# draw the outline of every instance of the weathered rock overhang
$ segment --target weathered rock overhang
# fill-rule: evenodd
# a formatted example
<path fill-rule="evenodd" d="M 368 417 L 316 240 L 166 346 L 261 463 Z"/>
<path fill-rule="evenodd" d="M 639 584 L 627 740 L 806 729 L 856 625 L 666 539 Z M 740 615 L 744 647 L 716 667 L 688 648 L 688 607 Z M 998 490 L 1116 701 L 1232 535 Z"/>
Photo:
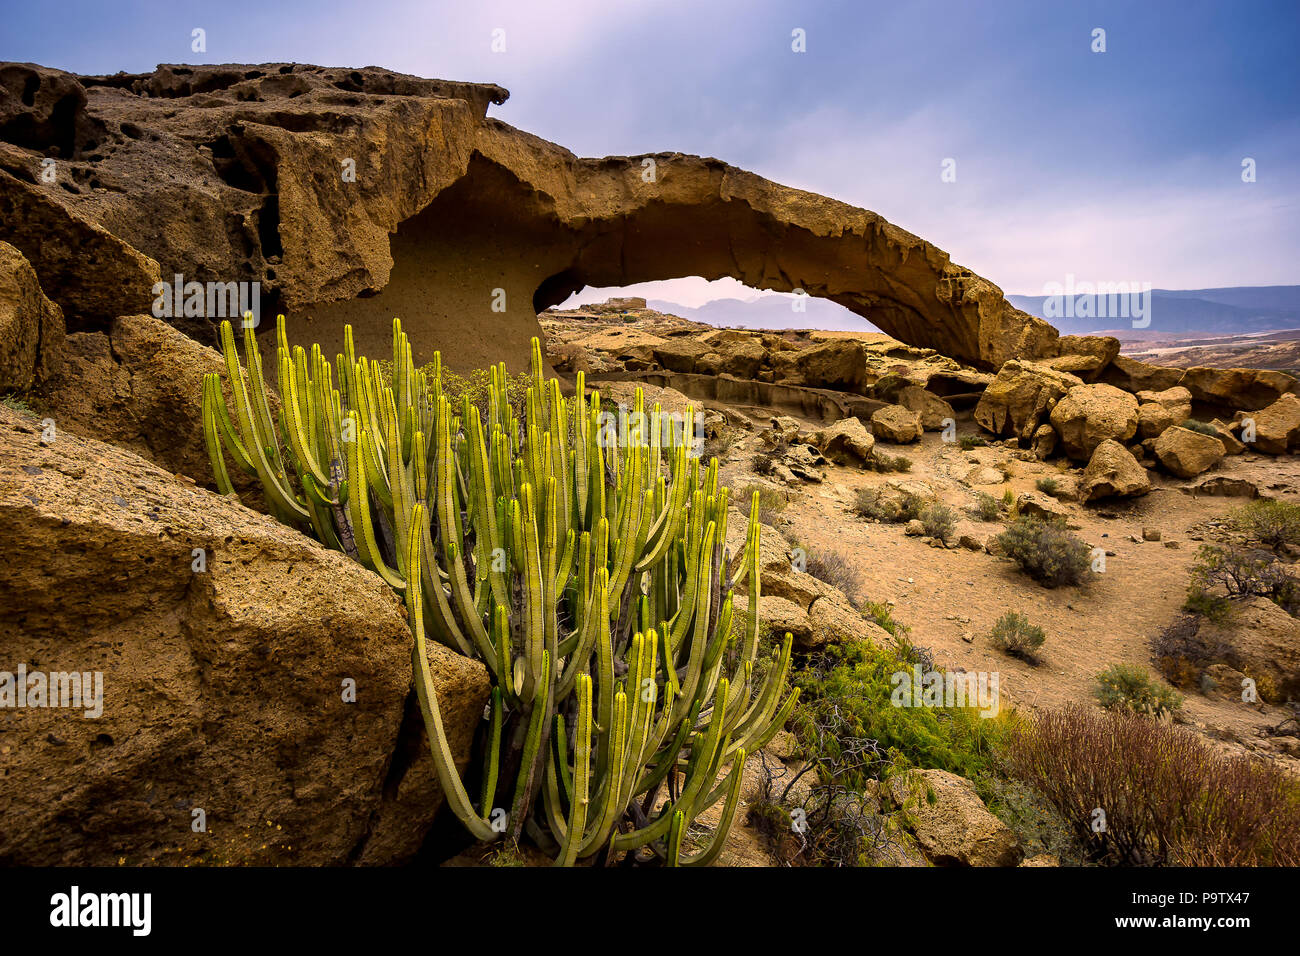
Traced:
<path fill-rule="evenodd" d="M 355 324 L 361 349 L 386 354 L 392 318 L 400 315 L 425 359 L 437 347 L 451 367 L 469 368 L 503 358 L 516 368 L 526 362 L 528 339 L 539 331 L 535 314 L 585 286 L 614 286 L 686 276 L 733 277 L 756 289 L 803 292 L 835 301 L 897 338 L 988 369 L 1011 357 L 1050 358 L 1060 350 L 1054 328 L 1010 305 L 995 285 L 950 261 L 948 254 L 867 210 L 778 184 L 715 159 L 673 153 L 588 160 L 485 115 L 509 94 L 498 86 L 416 78 L 372 67 L 357 70 L 290 64 L 162 66 L 151 73 L 82 77 L 28 64 L 0 65 L 0 235 L 31 259 L 48 294 L 66 310 L 70 328 L 103 328 L 117 315 L 148 310 L 154 282 L 180 274 L 188 281 L 259 282 L 264 309 L 284 309 L 297 333 L 335 346 L 345 321 Z M 212 316 L 179 315 L 169 320 L 192 336 L 210 341 Z"/>

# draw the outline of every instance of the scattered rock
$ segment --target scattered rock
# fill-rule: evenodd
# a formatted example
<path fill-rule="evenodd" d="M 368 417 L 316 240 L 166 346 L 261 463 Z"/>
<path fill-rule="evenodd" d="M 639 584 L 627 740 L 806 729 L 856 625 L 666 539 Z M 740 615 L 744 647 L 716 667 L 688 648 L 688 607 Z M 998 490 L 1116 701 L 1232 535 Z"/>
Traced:
<path fill-rule="evenodd" d="M 858 418 L 848 418 L 837 422 L 814 433 L 811 437 L 812 442 L 825 454 L 833 458 L 848 456 L 863 465 L 870 459 L 875 443 L 875 439 Z"/>
<path fill-rule="evenodd" d="M 1016 509 L 1018 514 L 1038 517 L 1046 520 L 1063 519 L 1068 515 L 1067 510 L 1058 502 L 1049 496 L 1032 492 L 1021 493 L 1016 500 Z"/>
<path fill-rule="evenodd" d="M 921 416 L 916 412 L 907 409 L 900 405 L 890 405 L 875 412 L 871 417 L 872 429 L 877 438 L 895 443 L 904 444 L 916 441 L 922 433 Z"/>
<path fill-rule="evenodd" d="M 1241 437 L 1252 449 L 1274 455 L 1285 454 L 1300 447 L 1300 398 L 1286 393 L 1271 404 L 1252 413 L 1238 414 L 1238 420 L 1242 423 Z"/>

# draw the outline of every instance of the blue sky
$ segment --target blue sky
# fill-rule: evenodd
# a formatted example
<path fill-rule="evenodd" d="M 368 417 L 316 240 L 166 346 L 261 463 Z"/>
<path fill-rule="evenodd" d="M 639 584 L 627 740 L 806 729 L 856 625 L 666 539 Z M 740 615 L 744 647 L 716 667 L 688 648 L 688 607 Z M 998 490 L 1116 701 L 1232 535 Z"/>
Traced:
<path fill-rule="evenodd" d="M 501 83 L 513 96 L 492 115 L 589 156 L 671 150 L 712 155 L 776 180 L 875 210 L 1013 293 L 1040 294 L 1048 281 L 1137 281 L 1168 289 L 1300 283 L 1300 2 L 1055 2 L 777 2 L 581 0 L 570 2 L 244 2 L 47 2 L 10 4 L 0 41 L 0 59 L 30 61 L 83 73 L 150 70 L 156 63 L 297 61 L 335 65 L 380 65 L 420 75 Z M 682 279 L 648 291 L 689 304 L 730 292 L 724 282 L 704 291 Z M 207 30 L 207 54 L 190 51 L 192 28 Z M 791 51 L 791 30 L 806 31 L 807 52 Z M 1243 184 L 1241 163 L 1254 158 L 1257 181 Z M 1105 29 L 1106 53 L 1091 52 L 1095 28 Z M 955 159 L 956 181 L 941 182 L 943 160 Z M 490 50 L 495 28 L 505 29 L 506 52 Z"/>

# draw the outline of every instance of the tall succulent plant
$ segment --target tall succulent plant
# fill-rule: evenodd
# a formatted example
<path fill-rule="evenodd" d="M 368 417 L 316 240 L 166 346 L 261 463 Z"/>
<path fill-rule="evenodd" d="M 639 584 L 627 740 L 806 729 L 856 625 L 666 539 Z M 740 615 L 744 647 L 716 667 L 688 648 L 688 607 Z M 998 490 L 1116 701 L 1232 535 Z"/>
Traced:
<path fill-rule="evenodd" d="M 206 375 L 202 389 L 205 438 L 220 491 L 233 494 L 225 457 L 259 481 L 269 510 L 364 564 L 404 595 L 414 636 L 415 685 L 439 778 L 454 814 L 482 842 L 526 834 L 561 865 L 625 852 L 674 865 L 706 865 L 717 858 L 734 817 L 746 755 L 767 743 L 792 710 L 798 691 L 782 699 L 791 652 L 790 636 L 766 658 L 759 651 L 759 508 L 751 508 L 745 550 L 734 580 L 727 573 L 728 490 L 719 484 L 717 459 L 704 464 L 687 449 L 693 422 L 673 423 L 657 404 L 647 413 L 642 392 L 616 430 L 579 373 L 575 397 L 564 399 L 557 379 L 546 380 L 537 339 L 522 422 L 507 399 L 505 363 L 492 370 L 486 420 L 465 396 L 456 409 L 443 391 L 438 354 L 429 373 L 414 366 L 408 337 L 394 320 L 392 370 L 355 354 L 350 326 L 335 362 L 287 343 L 282 315 L 277 325 L 278 414 L 273 415 L 256 337 L 246 325 L 242 366 L 231 325 L 222 322 L 221 339 L 234 414 L 227 409 L 219 375 Z M 493 683 L 483 740 L 483 776 L 471 793 L 456 771 L 426 658 L 430 638 L 486 663 Z M 721 800 L 721 816 L 698 851 L 687 853 L 687 827 Z M 734 622 L 733 586 L 748 580 L 747 619 Z"/>

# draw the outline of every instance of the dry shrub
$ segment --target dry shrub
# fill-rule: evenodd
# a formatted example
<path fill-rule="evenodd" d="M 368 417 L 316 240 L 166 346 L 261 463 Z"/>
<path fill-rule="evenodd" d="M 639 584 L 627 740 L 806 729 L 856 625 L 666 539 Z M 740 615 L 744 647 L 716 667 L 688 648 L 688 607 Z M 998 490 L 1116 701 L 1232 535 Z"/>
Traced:
<path fill-rule="evenodd" d="M 1073 824 L 1100 860 L 1120 864 L 1168 864 L 1190 866 L 1300 866 L 1300 784 L 1277 766 L 1251 757 L 1219 755 L 1193 733 L 1122 711 L 1098 712 L 1075 703 L 1060 711 L 1045 711 L 1019 728 L 1005 750 L 1008 771 L 1045 794 Z M 1095 834 L 1092 828 L 1096 808 L 1105 813 L 1105 830 Z"/>

